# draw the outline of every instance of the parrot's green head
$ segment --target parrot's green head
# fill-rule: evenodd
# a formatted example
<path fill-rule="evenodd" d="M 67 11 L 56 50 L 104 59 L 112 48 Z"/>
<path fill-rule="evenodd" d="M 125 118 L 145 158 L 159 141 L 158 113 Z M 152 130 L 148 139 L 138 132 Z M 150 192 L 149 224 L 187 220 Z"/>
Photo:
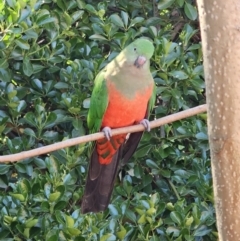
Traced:
<path fill-rule="evenodd" d="M 138 68 L 142 67 L 145 63 L 145 62 L 149 61 L 152 56 L 154 52 L 154 47 L 151 41 L 148 40 L 144 38 L 139 38 L 141 39 L 138 39 L 133 42 L 124 49 L 124 54 L 126 55 L 128 63 L 129 62 L 133 62 L 136 67 Z"/>

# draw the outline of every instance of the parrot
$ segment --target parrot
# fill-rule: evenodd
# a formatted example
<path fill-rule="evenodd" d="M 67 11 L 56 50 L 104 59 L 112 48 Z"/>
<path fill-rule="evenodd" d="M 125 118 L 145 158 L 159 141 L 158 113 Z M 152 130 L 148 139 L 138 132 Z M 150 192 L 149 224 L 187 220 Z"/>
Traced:
<path fill-rule="evenodd" d="M 104 132 L 105 137 L 96 141 L 92 148 L 85 188 L 81 204 L 81 211 L 83 214 L 91 212 L 96 213 L 107 210 L 110 201 L 120 164 L 126 164 L 135 151 L 142 137 L 143 131 L 129 134 L 120 134 L 112 137 L 112 129 L 130 126 L 136 124 L 142 124 L 147 131 L 150 131 L 150 123 L 148 120 L 150 113 L 154 106 L 156 97 L 154 80 L 150 71 L 150 60 L 154 52 L 154 46 L 152 42 L 144 37 L 135 40 L 125 48 L 110 62 L 98 73 L 95 79 L 87 118 L 87 124 L 91 134 L 100 131 Z"/>

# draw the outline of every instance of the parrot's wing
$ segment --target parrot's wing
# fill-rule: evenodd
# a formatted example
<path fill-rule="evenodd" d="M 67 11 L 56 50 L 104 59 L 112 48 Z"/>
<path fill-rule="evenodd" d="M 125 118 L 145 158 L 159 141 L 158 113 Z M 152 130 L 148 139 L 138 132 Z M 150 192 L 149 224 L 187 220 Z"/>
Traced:
<path fill-rule="evenodd" d="M 108 91 L 105 78 L 105 69 L 104 69 L 97 75 L 94 84 L 94 86 L 90 102 L 90 106 L 88 115 L 87 119 L 87 123 L 91 134 L 92 133 L 99 132 L 105 111 L 106 111 L 108 105 L 109 99 Z"/>
<path fill-rule="evenodd" d="M 152 111 L 154 107 L 156 99 L 156 87 L 154 83 L 153 91 L 152 95 L 148 103 L 147 115 L 147 119 L 150 115 L 150 114 Z"/>
<path fill-rule="evenodd" d="M 89 148 L 90 160 L 84 195 L 82 199 L 82 203 L 81 208 L 82 213 L 93 212 L 97 212 L 105 210 L 109 202 L 111 195 L 114 183 L 114 179 L 116 175 L 117 167 L 114 165 L 118 165 L 118 152 L 113 156 L 113 160 L 111 164 L 107 165 L 103 165 L 99 163 L 97 151 L 94 141 L 94 144 L 92 143 Z M 109 98 L 108 91 L 105 78 L 105 68 L 97 76 L 94 83 L 94 86 L 90 102 L 90 106 L 87 121 L 90 133 L 99 132 L 102 123 L 103 117 L 106 111 L 109 102 Z"/>
<path fill-rule="evenodd" d="M 125 165 L 134 153 L 135 152 L 143 134 L 142 130 L 141 132 L 131 133 L 128 139 L 124 145 L 123 147 L 122 156 L 122 160 L 121 164 L 124 165 Z M 148 107 L 146 113 L 145 118 L 148 118 L 155 104 L 156 96 L 156 88 L 154 84 L 154 86 L 153 93 L 148 103 Z"/>

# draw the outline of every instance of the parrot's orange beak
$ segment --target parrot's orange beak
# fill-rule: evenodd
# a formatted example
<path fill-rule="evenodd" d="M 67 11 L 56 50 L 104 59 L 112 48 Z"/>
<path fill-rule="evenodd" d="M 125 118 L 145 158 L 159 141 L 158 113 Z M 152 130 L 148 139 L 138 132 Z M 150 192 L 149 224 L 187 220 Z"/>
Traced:
<path fill-rule="evenodd" d="M 134 65 L 138 68 L 142 67 L 146 61 L 146 58 L 143 56 L 137 56 L 139 57 L 135 60 Z"/>

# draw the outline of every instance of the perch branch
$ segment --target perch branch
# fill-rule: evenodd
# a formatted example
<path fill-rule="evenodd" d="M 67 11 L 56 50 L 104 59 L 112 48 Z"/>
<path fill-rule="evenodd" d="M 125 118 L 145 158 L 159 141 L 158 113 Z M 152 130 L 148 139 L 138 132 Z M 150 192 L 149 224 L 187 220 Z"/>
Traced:
<path fill-rule="evenodd" d="M 3 156 L 0 156 L 0 163 L 7 162 L 15 162 L 32 157 L 37 156 L 55 151 L 61 149 L 79 144 L 97 140 L 103 138 L 104 134 L 101 132 L 97 133 L 79 137 L 70 139 L 57 143 L 31 150 L 27 151 L 24 151 L 20 153 L 7 155 Z M 168 123 L 172 123 L 172 122 L 192 116 L 202 113 L 207 111 L 207 105 L 205 104 L 186 110 L 161 118 L 150 122 L 150 127 L 155 128 Z M 125 133 L 131 133 L 135 132 L 144 131 L 143 125 L 140 124 L 116 129 L 112 129 L 112 136 Z"/>

